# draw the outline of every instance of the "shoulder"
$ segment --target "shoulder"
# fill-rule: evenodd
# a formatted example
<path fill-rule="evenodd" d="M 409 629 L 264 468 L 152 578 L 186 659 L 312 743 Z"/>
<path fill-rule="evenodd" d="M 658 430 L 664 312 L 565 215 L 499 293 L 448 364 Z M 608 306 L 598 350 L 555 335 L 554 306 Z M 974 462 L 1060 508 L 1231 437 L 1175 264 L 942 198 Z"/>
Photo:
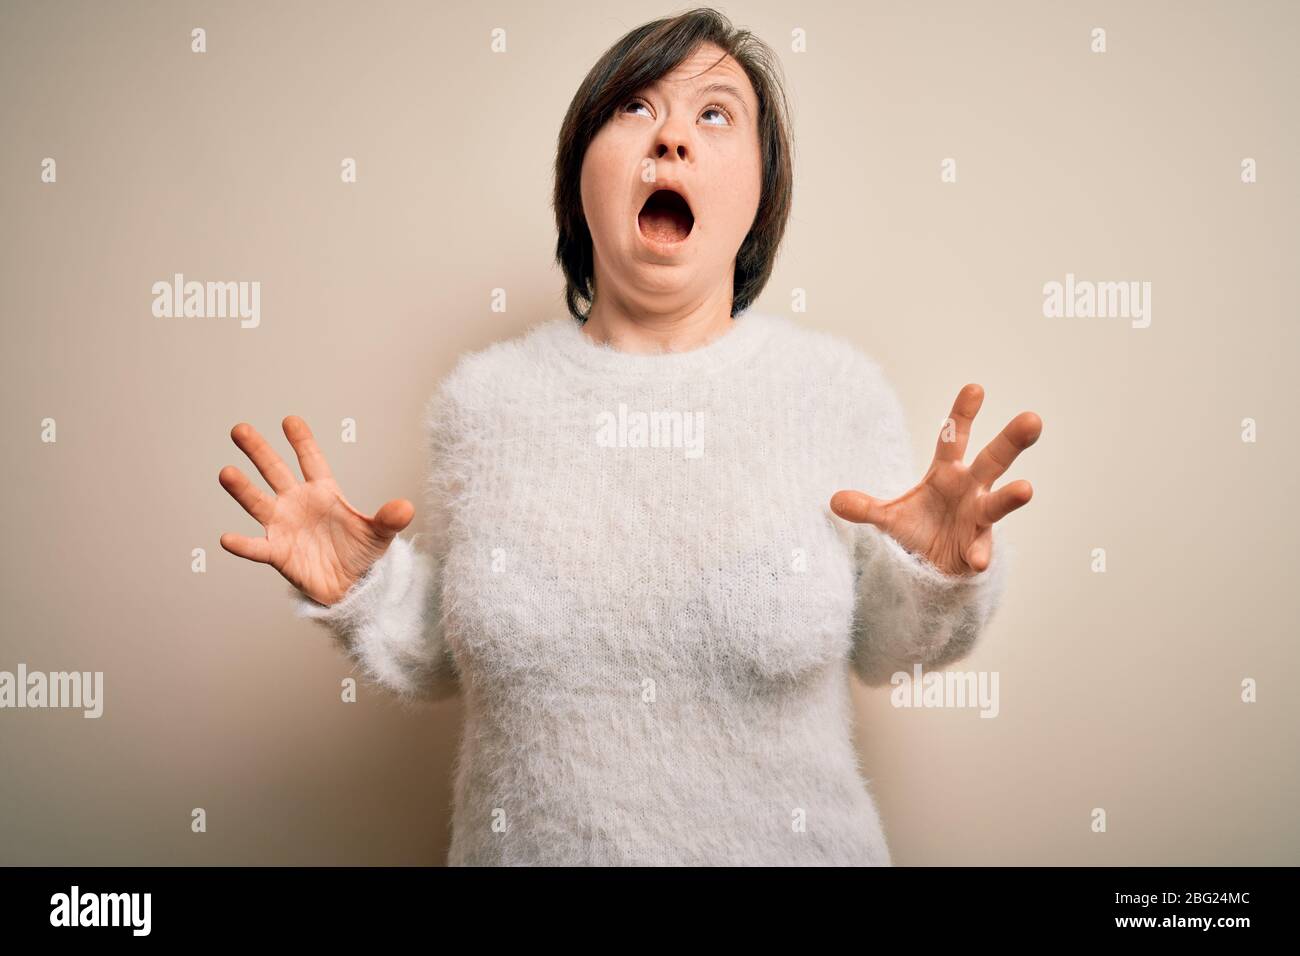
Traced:
<path fill-rule="evenodd" d="M 537 322 L 516 335 L 461 354 L 426 401 L 424 419 L 427 427 L 434 430 L 488 414 L 521 393 L 546 367 L 550 341 L 565 330 L 561 323 L 574 321 L 564 316 Z"/>
<path fill-rule="evenodd" d="M 881 362 L 861 346 L 841 334 L 808 325 L 799 320 L 773 314 L 762 314 L 762 320 L 771 326 L 770 353 L 776 360 L 777 374 L 791 384 L 811 388 L 824 387 L 856 403 L 875 405 L 883 403 L 897 404 L 897 396 Z"/>

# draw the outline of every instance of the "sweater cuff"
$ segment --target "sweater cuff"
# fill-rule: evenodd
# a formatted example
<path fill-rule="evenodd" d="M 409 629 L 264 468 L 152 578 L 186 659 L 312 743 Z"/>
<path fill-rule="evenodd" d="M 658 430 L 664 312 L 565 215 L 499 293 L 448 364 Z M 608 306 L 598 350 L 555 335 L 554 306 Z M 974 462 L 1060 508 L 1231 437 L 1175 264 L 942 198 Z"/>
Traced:
<path fill-rule="evenodd" d="M 950 574 L 941 570 L 923 555 L 910 551 L 890 535 L 873 526 L 865 526 L 869 533 L 874 533 L 888 563 L 913 583 L 924 597 L 933 602 L 963 603 L 979 595 L 995 595 L 1004 583 L 1007 545 L 1000 527 L 996 523 L 992 527 L 993 544 L 990 564 L 983 571 L 967 575 Z"/>
<path fill-rule="evenodd" d="M 868 539 L 868 555 L 859 584 L 861 638 L 855 663 L 859 674 L 869 684 L 886 682 L 894 671 L 911 669 L 917 662 L 928 669 L 940 669 L 968 655 L 1002 597 L 1010 558 L 1001 528 L 993 526 L 993 551 L 989 567 L 973 575 L 946 574 L 921 555 L 909 551 L 889 535 L 872 525 L 861 526 Z"/>
<path fill-rule="evenodd" d="M 331 605 L 323 605 L 304 595 L 298 589 L 291 586 L 292 593 L 295 597 L 295 616 L 318 620 L 344 634 L 368 620 L 379 608 L 399 603 L 411 586 L 414 566 L 414 549 L 410 542 L 398 535 L 393 538 L 384 554 L 353 584 L 340 600 Z"/>

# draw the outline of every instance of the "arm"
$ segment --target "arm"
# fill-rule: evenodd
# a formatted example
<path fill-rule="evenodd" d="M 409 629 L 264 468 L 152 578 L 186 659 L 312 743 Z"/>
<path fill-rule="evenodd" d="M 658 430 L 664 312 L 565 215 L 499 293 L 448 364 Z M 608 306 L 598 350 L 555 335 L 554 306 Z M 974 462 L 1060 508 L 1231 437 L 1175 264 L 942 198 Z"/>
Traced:
<path fill-rule="evenodd" d="M 853 637 L 853 667 L 867 685 L 887 684 L 894 673 L 905 670 L 911 676 L 913 665 L 919 662 L 925 670 L 941 669 L 969 655 L 1000 601 L 1006 576 L 1006 547 L 1001 530 L 995 524 L 993 556 L 989 568 L 967 578 L 943 573 L 922 557 L 908 551 L 889 536 L 870 526 L 860 528 L 858 552 L 857 609 Z"/>
<path fill-rule="evenodd" d="M 399 535 L 392 540 L 387 551 L 349 590 L 339 602 L 329 606 L 319 604 L 294 589 L 297 616 L 317 620 L 329 630 L 346 656 L 360 667 L 366 679 L 409 700 L 440 700 L 454 695 L 459 688 L 441 620 L 440 581 L 436 562 L 431 555 L 418 551 L 411 542 Z"/>
<path fill-rule="evenodd" d="M 1001 526 L 992 525 L 993 546 L 989 566 L 975 574 L 949 574 L 875 525 L 854 523 L 852 528 L 857 577 L 852 662 L 855 673 L 868 685 L 886 684 L 898 670 L 911 674 L 915 663 L 928 670 L 942 668 L 969 655 L 1000 601 L 1007 576 L 1008 550 Z M 866 422 L 848 437 L 855 458 L 849 465 L 851 475 L 865 479 L 865 486 L 885 501 L 902 495 L 920 480 L 902 407 L 897 395 L 873 361 L 865 369 L 859 366 L 850 389 L 854 402 L 849 418 Z"/>
<path fill-rule="evenodd" d="M 460 688 L 454 660 L 446 640 L 442 608 L 442 571 L 446 549 L 453 455 L 451 439 L 454 434 L 452 407 L 444 384 L 425 407 L 430 463 L 426 502 L 431 550 L 417 550 L 414 537 L 395 536 L 382 556 L 333 604 L 325 607 L 293 588 L 296 616 L 317 620 L 330 632 L 346 656 L 358 666 L 367 680 L 392 692 L 406 701 L 439 701 L 455 695 Z"/>

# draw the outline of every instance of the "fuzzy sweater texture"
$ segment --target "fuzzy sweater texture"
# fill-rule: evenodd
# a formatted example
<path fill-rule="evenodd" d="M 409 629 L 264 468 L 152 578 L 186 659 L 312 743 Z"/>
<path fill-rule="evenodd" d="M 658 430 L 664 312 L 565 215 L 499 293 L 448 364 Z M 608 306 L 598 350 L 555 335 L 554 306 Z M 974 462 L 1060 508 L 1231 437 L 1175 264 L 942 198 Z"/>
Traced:
<path fill-rule="evenodd" d="M 464 355 L 428 399 L 424 531 L 403 533 L 339 602 L 326 608 L 295 591 L 297 614 L 325 624 L 365 678 L 408 701 L 464 696 L 464 729 L 454 771 L 450 865 L 890 865 L 891 858 L 881 821 L 853 745 L 850 670 L 868 685 L 888 685 L 892 673 L 947 666 L 969 654 L 1000 599 L 1008 561 L 1007 545 L 995 524 L 993 561 L 977 576 L 947 575 L 872 526 L 845 522 L 829 509 L 834 491 L 852 488 L 889 500 L 920 481 L 900 401 L 876 362 L 851 343 L 784 317 L 749 309 L 719 338 L 689 351 L 636 355 L 593 342 L 569 316 L 542 321 L 516 337 Z"/>

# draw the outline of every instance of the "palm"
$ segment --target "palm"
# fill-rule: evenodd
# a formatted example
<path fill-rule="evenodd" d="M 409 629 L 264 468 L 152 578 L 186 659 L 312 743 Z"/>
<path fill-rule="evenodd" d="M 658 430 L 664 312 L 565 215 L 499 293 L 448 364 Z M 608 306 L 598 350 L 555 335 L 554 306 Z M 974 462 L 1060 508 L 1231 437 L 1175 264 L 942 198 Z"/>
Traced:
<path fill-rule="evenodd" d="M 231 431 L 232 439 L 249 457 L 276 494 L 273 498 L 262 493 L 233 465 L 220 471 L 219 482 L 266 530 L 266 538 L 257 539 L 233 533 L 221 535 L 221 547 L 239 556 L 271 565 L 302 592 L 322 604 L 334 604 L 363 573 L 384 554 L 393 537 L 410 522 L 415 509 L 404 499 L 390 501 L 372 517 L 365 516 L 349 503 L 338 486 L 306 423 L 298 416 L 288 416 L 282 426 L 297 455 L 305 481 L 298 482 L 291 471 L 254 428 L 242 422 Z"/>
<path fill-rule="evenodd" d="M 937 444 L 934 458 L 922 481 L 898 498 L 886 501 L 858 491 L 839 491 L 831 498 L 832 511 L 847 520 L 874 525 L 898 541 L 905 549 L 924 556 L 944 573 L 966 575 L 985 570 L 992 559 L 992 524 L 1030 500 L 1033 489 L 1025 479 L 1012 482 L 993 492 L 992 483 L 1005 472 L 1021 451 L 1033 444 L 1041 434 L 1042 420 L 1031 411 L 1017 415 L 968 467 L 963 462 L 973 420 L 983 402 L 983 388 L 974 384 L 963 387 Z"/>
<path fill-rule="evenodd" d="M 332 479 L 320 479 L 300 484 L 275 498 L 275 511 L 266 528 L 270 549 L 270 564 L 302 591 L 313 594 L 327 594 L 338 590 L 342 582 L 356 579 L 386 551 L 386 543 L 371 527 L 370 521 L 350 506 Z"/>

